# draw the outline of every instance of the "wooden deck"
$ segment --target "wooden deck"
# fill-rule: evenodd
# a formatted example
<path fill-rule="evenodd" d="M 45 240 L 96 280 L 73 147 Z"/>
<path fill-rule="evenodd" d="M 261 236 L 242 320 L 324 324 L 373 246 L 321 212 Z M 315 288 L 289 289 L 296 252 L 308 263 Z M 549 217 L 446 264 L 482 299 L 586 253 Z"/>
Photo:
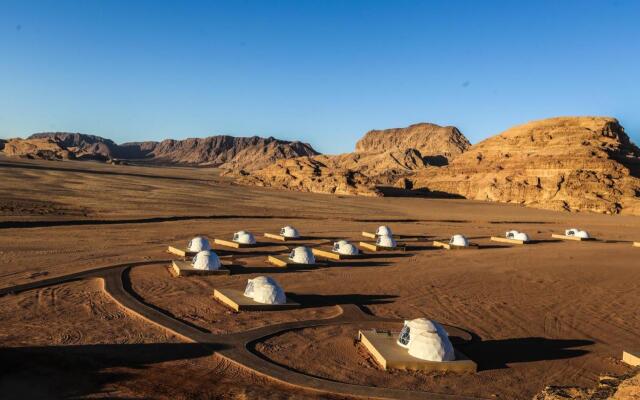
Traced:
<path fill-rule="evenodd" d="M 230 270 L 224 266 L 222 266 L 217 270 L 202 270 L 193 268 L 190 262 L 186 261 L 172 261 L 172 264 L 170 270 L 173 276 L 183 276 L 206 275 L 230 275 Z"/>
<path fill-rule="evenodd" d="M 259 303 L 248 297 L 244 296 L 244 292 L 234 289 L 214 289 L 213 298 L 228 307 L 237 312 L 244 311 L 270 311 L 291 309 L 300 307 L 300 304 L 287 299 L 286 304 L 267 304 Z"/>
<path fill-rule="evenodd" d="M 361 330 L 358 334 L 358 340 L 365 348 L 382 369 L 386 370 L 391 369 L 410 370 L 433 371 L 446 371 L 462 373 L 472 372 L 476 372 L 477 368 L 476 363 L 469 359 L 462 353 L 455 349 L 456 360 L 452 361 L 444 361 L 440 362 L 423 360 L 410 355 L 407 350 L 396 343 L 398 332 L 378 332 L 375 330 Z"/>

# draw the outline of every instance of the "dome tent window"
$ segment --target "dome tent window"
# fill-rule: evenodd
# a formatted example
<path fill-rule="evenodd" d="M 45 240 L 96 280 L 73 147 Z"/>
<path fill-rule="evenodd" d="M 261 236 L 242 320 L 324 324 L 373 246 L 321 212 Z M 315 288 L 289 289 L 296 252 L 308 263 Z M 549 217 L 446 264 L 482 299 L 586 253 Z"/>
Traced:
<path fill-rule="evenodd" d="M 249 232 L 245 231 L 239 231 L 233 234 L 233 242 L 239 243 L 242 244 L 255 244 L 256 242 L 254 235 Z"/>

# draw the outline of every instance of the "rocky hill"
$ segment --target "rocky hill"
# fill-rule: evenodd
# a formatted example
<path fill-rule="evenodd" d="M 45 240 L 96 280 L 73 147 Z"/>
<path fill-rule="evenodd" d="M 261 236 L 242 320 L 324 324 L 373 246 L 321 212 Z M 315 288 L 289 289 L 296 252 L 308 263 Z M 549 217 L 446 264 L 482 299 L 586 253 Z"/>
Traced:
<path fill-rule="evenodd" d="M 272 137 L 266 138 L 256 137 L 237 137 L 220 135 L 204 138 L 195 138 L 180 140 L 165 140 L 159 143 L 149 142 L 130 144 L 124 144 L 123 147 L 144 153 L 145 157 L 152 158 L 155 162 L 186 164 L 207 165 L 218 166 L 223 168 L 251 170 L 264 167 L 280 159 L 315 155 L 319 154 L 310 145 L 296 141 L 292 142 L 279 140 Z"/>
<path fill-rule="evenodd" d="M 420 152 L 428 164 L 435 165 L 444 165 L 451 159 L 468 149 L 471 145 L 467 139 L 456 127 L 448 126 L 444 127 L 429 123 L 418 123 L 405 128 L 398 128 L 382 130 L 372 130 L 366 133 L 356 144 L 356 152 L 363 153 L 376 153 L 394 150 L 404 151 L 414 149 Z"/>
<path fill-rule="evenodd" d="M 229 172 L 241 183 L 246 184 L 312 192 L 377 196 L 384 193 L 383 188 L 398 185 L 405 187 L 406 178 L 430 165 L 443 165 L 468 148 L 469 142 L 457 128 L 423 123 L 404 128 L 368 132 L 357 144 L 355 152 L 333 156 L 324 155 L 297 159 L 282 160 L 266 167 L 249 173 L 245 171 L 241 173 Z"/>
<path fill-rule="evenodd" d="M 459 195 L 469 199 L 514 203 L 541 208 L 572 211 L 592 211 L 602 213 L 627 213 L 640 214 L 640 150 L 632 143 L 616 119 L 599 117 L 562 117 L 537 121 L 517 126 L 477 144 L 443 168 L 427 168 L 418 172 L 412 179 L 413 187 Z"/>
<path fill-rule="evenodd" d="M 148 162 L 172 164 L 207 165 L 226 168 L 251 170 L 264 167 L 280 159 L 314 155 L 318 154 L 309 144 L 279 140 L 274 138 L 248 137 L 235 137 L 223 135 L 209 137 L 180 140 L 165 140 L 161 142 L 146 142 L 117 144 L 110 140 L 101 137 L 76 133 L 55 132 L 34 134 L 26 139 L 9 139 L 2 150 L 8 156 L 54 160 L 77 159 L 86 159 L 106 161 L 118 159 L 123 160 L 143 160 Z"/>

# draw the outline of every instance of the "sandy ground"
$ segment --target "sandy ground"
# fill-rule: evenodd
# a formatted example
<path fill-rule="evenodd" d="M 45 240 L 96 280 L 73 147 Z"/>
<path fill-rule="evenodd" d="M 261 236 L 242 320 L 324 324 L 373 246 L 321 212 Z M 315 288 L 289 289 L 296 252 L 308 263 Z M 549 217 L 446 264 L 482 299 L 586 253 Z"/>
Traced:
<path fill-rule="evenodd" d="M 594 385 L 599 374 L 624 372 L 628 369 L 618 361 L 622 349 L 637 348 L 640 328 L 640 290 L 640 248 L 632 248 L 629 241 L 640 240 L 640 218 L 551 212 L 507 205 L 457 200 L 411 198 L 361 198 L 297 193 L 236 186 L 207 169 L 116 166 L 76 162 L 0 161 L 0 288 L 120 262 L 172 258 L 163 251 L 168 244 L 183 247 L 194 234 L 225 238 L 241 228 L 261 234 L 291 223 L 305 235 L 358 240 L 361 230 L 372 230 L 384 220 L 396 233 L 425 235 L 442 239 L 461 232 L 484 247 L 478 250 L 446 252 L 417 242 L 405 253 L 387 253 L 363 260 L 341 262 L 313 270 L 276 270 L 265 263 L 267 247 L 241 253 L 232 277 L 170 278 L 163 264 L 132 269 L 132 287 L 145 301 L 186 322 L 212 332 L 234 332 L 283 321 L 331 317 L 337 304 L 355 303 L 380 316 L 405 319 L 425 316 L 469 330 L 477 339 L 461 349 L 479 364 L 479 373 L 462 375 L 379 371 L 355 342 L 356 326 L 315 328 L 285 333 L 258 345 L 258 350 L 276 362 L 296 370 L 341 381 L 511 399 L 529 399 L 546 385 Z M 269 382 L 222 362 L 195 345 L 182 343 L 162 330 L 128 314 L 102 292 L 99 280 L 76 282 L 0 298 L 0 355 L 3 369 L 0 389 L 26 390 L 24 398 L 42 398 L 43 389 L 62 399 L 74 396 L 113 398 L 326 398 Z M 232 314 L 209 298 L 214 287 L 244 288 L 246 279 L 265 274 L 275 277 L 289 293 L 306 307 L 299 311 Z M 522 247 L 496 244 L 488 238 L 514 228 L 548 241 Z M 601 241 L 584 243 L 550 241 L 550 234 L 570 227 L 583 227 Z"/>

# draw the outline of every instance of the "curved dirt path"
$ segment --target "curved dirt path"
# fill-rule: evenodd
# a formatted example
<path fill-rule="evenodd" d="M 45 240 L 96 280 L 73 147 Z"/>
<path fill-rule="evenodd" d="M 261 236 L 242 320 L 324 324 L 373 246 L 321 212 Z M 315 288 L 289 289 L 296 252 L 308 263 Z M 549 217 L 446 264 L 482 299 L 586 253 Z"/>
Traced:
<path fill-rule="evenodd" d="M 377 387 L 346 383 L 304 374 L 274 363 L 252 351 L 254 344 L 287 331 L 321 326 L 345 324 L 356 324 L 362 327 L 374 327 L 381 322 L 393 322 L 397 320 L 377 317 L 365 313 L 358 307 L 352 304 L 336 306 L 342 311 L 339 315 L 327 319 L 296 321 L 272 325 L 237 333 L 218 335 L 205 332 L 171 317 L 161 310 L 143 302 L 131 287 L 129 275 L 131 268 L 138 266 L 167 263 L 172 260 L 165 259 L 123 263 L 102 267 L 91 270 L 0 289 L 0 296 L 55 285 L 86 278 L 98 278 L 103 280 L 105 292 L 124 308 L 150 322 L 179 336 L 184 340 L 211 347 L 213 352 L 231 362 L 268 378 L 303 389 L 326 393 L 356 397 L 411 400 L 415 399 L 436 400 L 476 400 L 482 398 L 448 394 Z M 446 326 L 449 332 L 465 340 L 470 340 L 471 336 L 468 332 L 452 326 Z"/>

